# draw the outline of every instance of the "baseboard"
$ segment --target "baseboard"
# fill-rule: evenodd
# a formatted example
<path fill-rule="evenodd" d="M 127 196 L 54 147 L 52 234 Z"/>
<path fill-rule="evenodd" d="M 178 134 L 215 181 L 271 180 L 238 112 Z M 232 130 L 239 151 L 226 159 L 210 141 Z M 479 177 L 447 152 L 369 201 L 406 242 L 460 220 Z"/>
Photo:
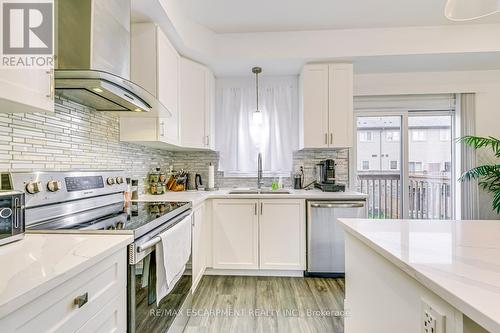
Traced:
<path fill-rule="evenodd" d="M 304 271 L 300 270 L 301 271 L 281 270 L 249 270 L 227 269 L 220 269 L 206 268 L 204 275 L 216 275 L 239 276 L 265 276 L 288 277 L 304 277 Z"/>

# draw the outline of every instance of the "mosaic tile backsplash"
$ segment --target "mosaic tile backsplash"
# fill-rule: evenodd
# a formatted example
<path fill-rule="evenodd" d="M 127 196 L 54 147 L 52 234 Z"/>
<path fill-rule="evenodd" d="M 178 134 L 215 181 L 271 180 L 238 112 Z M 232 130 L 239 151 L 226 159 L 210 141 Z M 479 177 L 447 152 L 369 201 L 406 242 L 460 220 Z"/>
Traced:
<path fill-rule="evenodd" d="M 158 166 L 167 166 L 171 161 L 171 153 L 163 150 L 152 149 L 119 141 L 119 118 L 114 114 L 96 111 L 66 100 L 56 99 L 55 114 L 26 114 L 18 113 L 12 114 L 0 113 L 0 170 L 30 171 L 53 170 L 118 169 L 126 171 L 130 177 L 138 178 L 142 189 L 142 180 L 150 170 Z"/>

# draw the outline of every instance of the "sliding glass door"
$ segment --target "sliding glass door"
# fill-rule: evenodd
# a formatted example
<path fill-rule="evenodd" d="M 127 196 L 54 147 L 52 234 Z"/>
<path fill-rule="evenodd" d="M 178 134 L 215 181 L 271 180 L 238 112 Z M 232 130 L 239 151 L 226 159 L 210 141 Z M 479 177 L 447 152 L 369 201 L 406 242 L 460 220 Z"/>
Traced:
<path fill-rule="evenodd" d="M 375 112 L 358 112 L 356 117 L 357 131 L 356 162 L 356 183 L 358 191 L 369 194 L 369 218 L 447 219 L 452 219 L 454 210 L 454 160 L 453 153 L 454 121 L 453 112 L 449 111 L 379 111 Z"/>
<path fill-rule="evenodd" d="M 437 114 L 429 116 L 424 113 L 414 114 L 410 112 L 408 116 L 408 208 L 409 218 L 418 219 L 451 219 L 453 206 L 452 195 L 452 185 L 451 178 L 453 173 L 452 164 L 452 117 L 450 113 Z"/>
<path fill-rule="evenodd" d="M 379 117 L 357 117 L 357 172 L 358 190 L 365 193 L 369 194 L 369 218 L 400 218 L 402 206 L 401 179 L 401 116 L 381 116 Z"/>

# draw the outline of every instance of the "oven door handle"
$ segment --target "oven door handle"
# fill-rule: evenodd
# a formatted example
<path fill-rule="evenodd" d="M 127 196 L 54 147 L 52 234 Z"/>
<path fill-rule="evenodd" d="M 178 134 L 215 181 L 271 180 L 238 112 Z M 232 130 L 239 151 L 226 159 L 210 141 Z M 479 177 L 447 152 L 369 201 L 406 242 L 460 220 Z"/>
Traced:
<path fill-rule="evenodd" d="M 145 251 L 150 248 L 154 246 L 158 243 L 162 241 L 160 236 L 155 236 L 149 240 L 137 246 L 137 252 L 140 253 Z M 161 233 L 165 232 L 174 226 L 181 222 L 191 218 L 193 213 L 189 213 L 189 215 L 185 216 L 177 221 L 161 232 Z"/>
<path fill-rule="evenodd" d="M 141 245 L 137 246 L 137 252 L 140 253 L 145 251 L 151 247 L 155 246 L 157 243 L 161 242 L 161 237 L 159 236 L 157 236 L 155 237 Z"/>

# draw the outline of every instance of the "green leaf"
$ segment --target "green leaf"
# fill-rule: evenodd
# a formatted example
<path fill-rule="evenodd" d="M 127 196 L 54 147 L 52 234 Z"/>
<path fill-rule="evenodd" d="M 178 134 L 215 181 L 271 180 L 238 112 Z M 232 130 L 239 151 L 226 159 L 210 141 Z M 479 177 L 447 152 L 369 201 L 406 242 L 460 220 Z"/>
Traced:
<path fill-rule="evenodd" d="M 496 212 L 500 214 L 500 190 L 497 190 L 494 195 L 493 200 L 493 208 Z"/>
<path fill-rule="evenodd" d="M 475 148 L 473 149 L 478 149 L 487 147 L 491 147 L 496 157 L 500 157 L 500 140 L 493 137 L 464 136 L 465 137 L 462 137 L 458 138 L 458 142 L 462 142 L 469 146 Z"/>
<path fill-rule="evenodd" d="M 459 180 L 462 181 L 474 179 L 477 179 L 481 177 L 490 177 L 496 180 L 500 178 L 500 165 L 482 165 L 469 170 L 463 173 Z"/>

